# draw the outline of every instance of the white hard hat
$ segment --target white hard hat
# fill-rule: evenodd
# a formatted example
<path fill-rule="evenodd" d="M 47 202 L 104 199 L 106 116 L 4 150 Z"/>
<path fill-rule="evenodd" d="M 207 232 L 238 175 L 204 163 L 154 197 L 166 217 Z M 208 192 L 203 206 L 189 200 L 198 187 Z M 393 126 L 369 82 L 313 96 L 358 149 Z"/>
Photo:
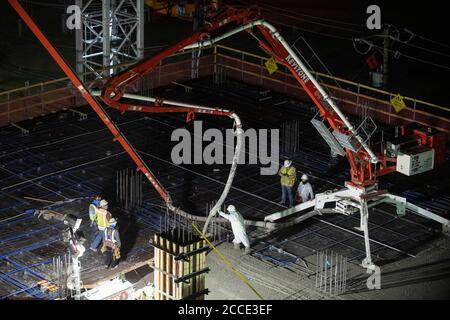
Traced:
<path fill-rule="evenodd" d="M 115 218 L 111 218 L 109 221 L 110 226 L 112 224 L 116 224 L 117 222 Z"/>
<path fill-rule="evenodd" d="M 301 180 L 304 181 L 308 180 L 308 176 L 305 174 L 304 173 L 301 177 Z"/>
<path fill-rule="evenodd" d="M 227 207 L 227 211 L 232 212 L 236 212 L 236 209 L 234 205 L 230 205 Z"/>
<path fill-rule="evenodd" d="M 100 207 L 104 207 L 108 206 L 108 202 L 107 201 L 103 199 L 104 200 L 101 200 L 99 205 Z"/>
<path fill-rule="evenodd" d="M 284 163 L 284 167 L 288 168 L 289 167 L 290 167 L 292 163 L 293 162 L 289 160 L 285 160 Z"/>

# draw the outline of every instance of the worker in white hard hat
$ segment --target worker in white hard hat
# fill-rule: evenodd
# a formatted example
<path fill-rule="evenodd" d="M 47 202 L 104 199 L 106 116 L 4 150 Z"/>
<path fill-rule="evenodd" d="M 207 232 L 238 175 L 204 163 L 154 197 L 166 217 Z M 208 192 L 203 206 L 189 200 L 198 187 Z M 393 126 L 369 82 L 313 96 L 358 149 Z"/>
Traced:
<path fill-rule="evenodd" d="M 278 173 L 281 178 L 282 198 L 279 204 L 286 204 L 287 198 L 289 202 L 289 206 L 293 206 L 294 202 L 292 189 L 296 181 L 296 168 L 292 165 L 292 161 L 288 160 L 284 160 L 284 164 L 281 168 Z"/>
<path fill-rule="evenodd" d="M 233 244 L 235 249 L 240 249 L 241 242 L 245 247 L 245 254 L 250 253 L 250 243 L 247 235 L 245 229 L 245 223 L 244 219 L 240 213 L 236 209 L 234 205 L 230 205 L 226 208 L 228 213 L 225 213 L 219 210 L 219 215 L 224 218 L 230 221 L 232 229 L 234 236 Z"/>
<path fill-rule="evenodd" d="M 96 253 L 97 249 L 102 242 L 104 230 L 109 226 L 109 221 L 112 217 L 111 213 L 108 210 L 108 203 L 106 200 L 102 199 L 99 204 L 99 206 L 96 210 L 96 215 L 97 231 L 91 243 L 90 249 Z"/>
<path fill-rule="evenodd" d="M 301 176 L 301 180 L 298 186 L 297 191 L 297 200 L 300 204 L 301 203 L 314 199 L 314 193 L 308 177 L 305 173 Z"/>
<path fill-rule="evenodd" d="M 121 256 L 120 254 L 121 242 L 117 226 L 117 222 L 114 218 L 110 218 L 108 227 L 104 230 L 103 237 L 103 243 L 101 251 L 104 255 L 104 260 L 106 268 L 117 268 L 119 260 Z"/>

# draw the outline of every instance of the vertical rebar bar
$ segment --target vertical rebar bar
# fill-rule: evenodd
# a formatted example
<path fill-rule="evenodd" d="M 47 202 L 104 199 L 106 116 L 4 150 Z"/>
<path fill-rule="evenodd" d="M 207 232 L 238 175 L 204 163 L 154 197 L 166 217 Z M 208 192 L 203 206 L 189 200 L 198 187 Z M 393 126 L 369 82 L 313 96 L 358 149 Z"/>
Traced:
<path fill-rule="evenodd" d="M 123 202 L 123 180 L 122 178 L 123 170 L 120 170 L 119 173 L 119 178 L 120 184 L 119 182 L 120 192 L 119 191 L 120 195 L 119 197 L 120 199 L 120 203 L 122 206 Z"/>
<path fill-rule="evenodd" d="M 118 173 L 119 179 L 118 177 L 119 181 L 119 201 L 118 199 L 119 204 L 122 204 L 122 185 L 121 174 L 121 170 L 119 170 Z"/>
<path fill-rule="evenodd" d="M 336 290 L 338 286 L 337 281 L 338 277 L 337 279 L 338 271 L 338 255 L 336 252 L 335 264 L 335 268 L 334 283 L 335 281 L 334 288 L 334 294 L 337 295 L 337 294 Z"/>
<path fill-rule="evenodd" d="M 318 261 L 319 265 L 319 288 L 321 291 L 322 279 L 322 252 L 319 252 L 319 263 Z"/>
<path fill-rule="evenodd" d="M 329 291 L 330 297 L 332 294 L 333 277 L 333 253 L 334 252 L 330 251 L 330 273 L 329 282 L 330 280 L 329 287 Z"/>
<path fill-rule="evenodd" d="M 324 274 L 325 272 L 324 281 L 324 290 L 326 293 L 327 283 L 327 251 L 325 251 L 324 266 Z"/>
<path fill-rule="evenodd" d="M 143 177 L 141 173 L 139 171 L 139 182 L 140 180 L 139 184 L 141 188 L 141 208 L 144 202 L 143 193 L 142 189 L 144 188 L 143 181 Z"/>
<path fill-rule="evenodd" d="M 128 209 L 129 201 L 129 172 L 128 168 L 126 168 L 125 177 L 125 209 Z"/>
<path fill-rule="evenodd" d="M 346 290 L 347 280 L 347 271 L 348 273 L 347 266 L 347 262 L 348 258 L 346 257 L 345 256 L 344 263 L 344 285 L 343 292 L 347 291 Z"/>
<path fill-rule="evenodd" d="M 319 253 L 320 252 L 316 251 L 316 264 L 315 281 L 315 287 L 318 288 L 318 278 L 319 262 Z"/>
<path fill-rule="evenodd" d="M 130 184 L 130 208 L 131 210 L 134 206 L 134 176 L 132 168 L 130 171 L 130 178 L 129 176 L 130 181 L 129 186 Z"/>

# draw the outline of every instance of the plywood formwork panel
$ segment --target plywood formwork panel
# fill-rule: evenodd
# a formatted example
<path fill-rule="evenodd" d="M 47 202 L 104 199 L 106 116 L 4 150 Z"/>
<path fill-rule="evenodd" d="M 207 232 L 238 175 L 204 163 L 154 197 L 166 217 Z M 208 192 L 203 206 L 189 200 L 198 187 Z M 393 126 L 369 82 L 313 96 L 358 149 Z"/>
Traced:
<path fill-rule="evenodd" d="M 153 242 L 155 253 L 155 270 L 154 274 L 155 296 L 155 300 L 179 300 L 183 299 L 204 300 L 204 295 L 207 291 L 205 287 L 205 273 L 210 270 L 206 268 L 206 241 L 197 237 L 187 236 L 183 239 L 176 229 L 160 234 L 153 235 Z M 183 230 L 181 232 L 187 232 Z"/>

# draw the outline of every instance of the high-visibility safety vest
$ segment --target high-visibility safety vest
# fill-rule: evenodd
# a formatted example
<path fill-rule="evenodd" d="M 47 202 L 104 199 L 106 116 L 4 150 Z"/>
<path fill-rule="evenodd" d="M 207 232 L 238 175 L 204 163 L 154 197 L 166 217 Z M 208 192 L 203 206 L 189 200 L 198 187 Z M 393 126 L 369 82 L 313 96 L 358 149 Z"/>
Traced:
<path fill-rule="evenodd" d="M 293 187 L 296 181 L 296 171 L 295 167 L 291 166 L 289 168 L 283 167 L 280 169 L 279 174 L 281 177 L 281 184 L 284 186 Z"/>
<path fill-rule="evenodd" d="M 97 225 L 99 230 L 104 230 L 104 229 L 109 227 L 109 221 L 111 218 L 111 214 L 105 209 L 101 208 L 97 208 L 97 215 L 96 213 L 97 219 Z"/>
<path fill-rule="evenodd" d="M 104 242 L 105 246 L 112 248 L 114 247 L 117 242 L 115 236 L 116 230 L 114 229 L 107 228 L 104 233 Z"/>
<path fill-rule="evenodd" d="M 91 221 L 96 222 L 97 220 L 97 213 L 98 207 L 93 203 L 92 202 L 89 206 L 89 217 Z"/>

